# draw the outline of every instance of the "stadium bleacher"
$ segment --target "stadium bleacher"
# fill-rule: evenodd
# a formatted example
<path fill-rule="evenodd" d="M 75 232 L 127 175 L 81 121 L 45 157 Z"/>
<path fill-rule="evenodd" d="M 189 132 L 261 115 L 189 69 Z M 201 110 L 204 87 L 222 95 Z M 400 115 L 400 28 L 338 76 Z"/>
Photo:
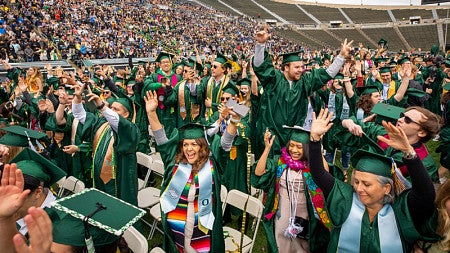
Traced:
<path fill-rule="evenodd" d="M 201 0 L 203 1 L 198 1 L 200 2 L 207 6 L 209 6 L 214 9 L 229 13 L 236 15 L 236 13 L 232 11 L 232 10 L 216 0 L 212 0 L 206 1 L 208 0 Z"/>
<path fill-rule="evenodd" d="M 363 43 L 365 45 L 371 45 L 370 41 L 365 38 L 358 30 L 354 29 L 345 29 L 337 28 L 335 29 L 330 29 L 329 31 L 337 36 L 342 40 L 346 38 L 353 40 L 354 40 L 354 46 L 357 46 L 359 42 Z"/>
<path fill-rule="evenodd" d="M 324 23 L 328 23 L 330 21 L 334 21 L 338 20 L 347 23 L 346 19 L 345 18 L 337 8 L 332 8 L 315 5 L 301 5 L 301 7 L 314 16 L 322 22 Z"/>
<path fill-rule="evenodd" d="M 282 36 L 298 43 L 298 44 L 307 46 L 313 48 L 322 48 L 323 46 L 317 42 L 306 37 L 301 34 L 302 32 L 303 31 L 297 32 L 288 30 L 278 29 L 276 30 L 277 34 L 278 34 Z"/>
<path fill-rule="evenodd" d="M 450 18 L 450 9 L 448 8 L 439 8 L 441 9 L 436 9 L 436 11 L 438 15 L 439 18 L 441 19 L 446 18 Z"/>
<path fill-rule="evenodd" d="M 356 8 L 346 8 L 342 10 L 350 17 L 350 18 L 353 22 L 357 24 L 370 23 L 381 23 L 390 22 L 391 20 L 386 10 L 376 10 L 372 9 Z"/>
<path fill-rule="evenodd" d="M 431 10 L 423 9 L 399 9 L 395 10 L 391 10 L 394 15 L 397 21 L 405 21 L 409 20 L 410 17 L 420 16 L 423 19 L 429 19 L 433 18 Z"/>
<path fill-rule="evenodd" d="M 410 25 L 408 26 L 403 26 L 399 27 L 400 30 L 407 41 L 414 41 L 414 47 L 419 48 L 425 49 L 429 49 L 430 47 L 430 41 L 432 45 L 433 44 L 438 44 L 437 38 L 438 38 L 437 26 L 435 25 Z M 436 39 L 436 41 L 433 41 L 432 37 Z"/>
<path fill-rule="evenodd" d="M 310 29 L 306 30 L 302 30 L 302 32 L 314 38 L 319 38 L 323 45 L 328 46 L 334 48 L 339 48 L 340 46 L 341 41 L 339 41 L 335 38 L 333 37 L 323 30 L 315 29 Z"/>
<path fill-rule="evenodd" d="M 275 13 L 288 21 L 294 24 L 301 25 L 306 25 L 304 24 L 312 25 L 316 23 L 311 19 L 302 11 L 294 5 L 290 4 L 287 4 L 276 2 L 269 0 L 258 0 L 257 2 Z"/>
<path fill-rule="evenodd" d="M 260 15 L 260 18 L 267 19 L 273 19 L 273 16 L 271 15 L 249 0 L 227 0 L 226 3 L 232 7 L 237 9 L 242 12 L 253 18 L 258 18 L 258 15 Z M 208 2 L 210 1 L 206 1 L 204 2 Z"/>
<path fill-rule="evenodd" d="M 406 49 L 406 46 L 404 45 L 399 37 L 395 31 L 393 27 L 386 27 L 382 28 L 363 28 L 362 30 L 371 38 L 375 41 L 377 42 L 380 38 L 383 38 L 388 41 L 389 49 L 390 50 L 395 50 Z"/>

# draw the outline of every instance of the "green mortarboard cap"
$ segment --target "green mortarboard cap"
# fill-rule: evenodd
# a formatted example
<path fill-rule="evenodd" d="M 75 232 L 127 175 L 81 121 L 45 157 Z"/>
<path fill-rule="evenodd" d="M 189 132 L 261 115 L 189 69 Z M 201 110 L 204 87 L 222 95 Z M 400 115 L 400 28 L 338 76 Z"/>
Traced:
<path fill-rule="evenodd" d="M 93 240 L 94 246 L 100 246 L 109 244 L 115 242 L 124 232 L 144 215 L 145 211 L 134 206 L 124 201 L 114 197 L 94 188 L 89 188 L 79 193 L 58 200 L 52 203 L 54 209 L 58 210 L 65 214 L 60 220 L 56 220 L 53 225 L 53 241 L 57 243 L 75 246 L 85 246 L 85 230 L 84 221 L 86 217 L 90 217 L 87 221 L 87 229 Z"/>
<path fill-rule="evenodd" d="M 237 62 L 239 60 L 236 54 L 232 54 L 231 56 L 233 61 Z"/>
<path fill-rule="evenodd" d="M 450 68 L 450 60 L 444 60 L 443 62 L 446 68 Z"/>
<path fill-rule="evenodd" d="M 196 123 L 188 123 L 179 128 L 179 133 L 180 139 L 198 139 L 205 138 L 205 134 L 204 131 L 211 127 L 202 124 Z"/>
<path fill-rule="evenodd" d="M 194 69 L 194 68 L 198 71 L 199 71 L 203 70 L 202 65 L 196 61 L 190 58 L 189 60 L 188 58 L 188 62 L 185 63 L 185 66 L 188 66 Z"/>
<path fill-rule="evenodd" d="M 410 62 L 410 59 L 408 57 L 404 57 L 400 59 L 396 62 L 400 65 L 404 64 L 402 63 Z"/>
<path fill-rule="evenodd" d="M 323 57 L 323 61 L 326 60 L 331 60 L 331 56 L 328 54 L 324 54 Z"/>
<path fill-rule="evenodd" d="M 182 66 L 182 68 L 185 64 L 185 63 L 183 60 L 182 62 L 178 62 L 173 64 L 172 68 L 174 71 L 177 67 L 178 69 L 178 66 Z"/>
<path fill-rule="evenodd" d="M 12 146 L 27 147 L 29 146 L 28 137 L 29 136 L 34 145 L 34 140 L 40 140 L 45 138 L 48 136 L 44 133 L 40 132 L 23 127 L 19 126 L 7 126 L 9 127 L 4 127 L 3 130 L 7 131 L 7 135 L 6 133 L 1 139 L 0 137 L 0 144 Z"/>
<path fill-rule="evenodd" d="M 53 163 L 39 154 L 29 148 L 24 148 L 19 154 L 12 159 L 10 163 L 16 163 L 18 168 L 22 170 L 23 174 L 31 176 L 35 178 L 44 183 L 44 186 L 48 188 L 67 175 L 68 174 Z"/>
<path fill-rule="evenodd" d="M 406 92 L 407 95 L 410 96 L 415 96 L 420 98 L 425 96 L 426 94 L 427 93 L 423 91 L 418 89 L 412 88 L 408 88 Z"/>
<path fill-rule="evenodd" d="M 383 103 L 378 103 L 372 108 L 371 113 L 377 114 L 376 119 L 377 120 L 375 120 L 377 124 L 381 124 L 382 120 L 395 124 L 399 118 L 401 113 L 405 111 L 405 108 L 395 106 Z"/>
<path fill-rule="evenodd" d="M 386 66 L 379 69 L 380 74 L 381 73 L 391 73 L 391 67 L 390 66 Z"/>
<path fill-rule="evenodd" d="M 147 63 L 147 61 L 144 61 L 140 60 L 139 62 L 138 60 L 138 65 L 145 66 Z"/>
<path fill-rule="evenodd" d="M 8 118 L 0 118 L 0 123 L 2 123 L 8 125 L 9 125 L 9 121 Z"/>
<path fill-rule="evenodd" d="M 380 38 L 380 39 L 377 44 L 380 45 L 382 44 L 385 45 L 387 44 L 387 40 L 383 39 L 385 38 Z"/>
<path fill-rule="evenodd" d="M 436 56 L 438 54 L 439 50 L 439 46 L 435 44 L 433 45 L 432 46 L 430 52 L 432 55 Z"/>
<path fill-rule="evenodd" d="M 239 90 L 232 82 L 228 82 L 226 86 L 222 88 L 222 91 L 230 94 L 234 96 L 234 95 L 238 95 L 239 94 Z"/>
<path fill-rule="evenodd" d="M 448 91 L 449 89 L 450 91 L 450 82 L 448 82 L 443 85 L 443 89 Z"/>
<path fill-rule="evenodd" d="M 160 52 L 155 61 L 157 62 L 161 62 L 161 60 L 168 58 L 169 58 L 171 62 L 172 60 L 175 55 L 167 52 Z"/>
<path fill-rule="evenodd" d="M 336 74 L 337 75 L 333 78 L 339 80 L 343 80 L 344 78 L 343 74 L 340 73 Z"/>
<path fill-rule="evenodd" d="M 283 128 L 292 129 L 290 137 L 290 141 L 291 140 L 302 143 L 309 143 L 310 139 L 310 131 L 307 130 L 299 126 L 295 126 L 291 127 L 283 125 Z"/>
<path fill-rule="evenodd" d="M 375 58 L 374 61 L 377 66 L 379 64 L 377 63 L 383 62 L 387 62 L 388 58 Z"/>
<path fill-rule="evenodd" d="M 251 84 L 251 80 L 247 78 L 242 78 L 244 79 L 240 79 L 236 84 L 236 85 L 243 86 L 250 86 Z"/>
<path fill-rule="evenodd" d="M 133 118 L 134 112 L 133 106 L 133 102 L 130 97 L 125 96 L 127 97 L 122 97 L 115 99 L 114 103 L 115 102 L 120 103 L 122 105 L 128 110 L 129 114 L 129 119 L 132 118 Z"/>
<path fill-rule="evenodd" d="M 208 62 L 204 64 L 208 69 L 211 69 L 212 67 L 211 63 Z"/>
<path fill-rule="evenodd" d="M 244 54 L 241 55 L 241 60 L 245 60 L 246 59 L 246 55 Z"/>
<path fill-rule="evenodd" d="M 135 85 L 136 82 L 135 79 L 129 79 L 128 81 L 127 79 L 126 85 Z"/>
<path fill-rule="evenodd" d="M 380 92 L 380 91 L 376 85 L 367 85 L 369 86 L 356 87 L 356 88 L 358 91 L 360 95 L 371 94 L 375 92 Z"/>
<path fill-rule="evenodd" d="M 282 64 L 286 64 L 292 62 L 302 61 L 301 57 L 299 55 L 300 51 L 295 51 L 297 52 L 293 52 L 282 54 L 279 55 L 283 57 Z"/>
<path fill-rule="evenodd" d="M 217 62 L 222 63 L 220 64 L 225 64 L 228 60 L 223 54 L 219 53 L 217 53 L 215 60 Z"/>
<path fill-rule="evenodd" d="M 392 178 L 391 170 L 392 166 L 391 158 L 385 156 L 385 155 L 365 150 L 359 149 L 355 153 L 351 158 L 351 163 L 355 169 L 362 172 L 366 172 L 390 178 Z"/>

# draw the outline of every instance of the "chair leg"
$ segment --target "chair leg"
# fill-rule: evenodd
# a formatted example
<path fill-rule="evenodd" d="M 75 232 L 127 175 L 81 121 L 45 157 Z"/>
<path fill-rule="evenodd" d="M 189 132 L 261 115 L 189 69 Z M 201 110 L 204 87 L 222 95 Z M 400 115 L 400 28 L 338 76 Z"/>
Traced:
<path fill-rule="evenodd" d="M 157 220 L 153 220 L 153 222 L 151 226 L 150 232 L 147 238 L 147 240 L 151 240 L 152 239 L 157 226 Z"/>

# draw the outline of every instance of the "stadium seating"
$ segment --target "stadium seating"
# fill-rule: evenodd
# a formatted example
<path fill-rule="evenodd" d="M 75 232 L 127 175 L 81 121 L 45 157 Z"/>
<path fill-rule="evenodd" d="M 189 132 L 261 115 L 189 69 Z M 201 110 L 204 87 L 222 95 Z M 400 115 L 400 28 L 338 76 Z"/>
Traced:
<path fill-rule="evenodd" d="M 408 20 L 410 19 L 408 18 L 415 16 L 419 16 L 423 19 L 429 19 L 433 18 L 431 10 L 421 9 L 399 9 L 397 10 L 392 10 L 392 12 L 394 15 L 397 21 Z"/>
<path fill-rule="evenodd" d="M 301 25 L 313 25 L 316 23 L 315 22 L 301 10 L 294 5 L 281 3 L 272 1 L 270 0 L 257 0 L 258 3 L 269 9 L 286 20 L 294 24 Z"/>
<path fill-rule="evenodd" d="M 301 7 L 307 11 L 309 13 L 313 15 L 322 22 L 327 23 L 330 21 L 340 20 L 341 21 L 347 23 L 346 19 L 345 18 L 337 8 L 332 8 L 314 5 L 301 5 Z"/>
<path fill-rule="evenodd" d="M 391 20 L 386 10 L 362 9 L 364 8 L 345 8 L 344 11 L 355 24 L 372 23 L 380 23 L 391 22 Z"/>
<path fill-rule="evenodd" d="M 400 30 L 407 41 L 408 41 L 414 42 L 414 47 L 419 48 L 421 48 L 425 50 L 429 50 L 430 48 L 430 42 L 432 42 L 432 38 L 438 38 L 437 26 L 435 25 L 410 25 L 408 26 L 403 26 L 399 27 Z M 437 40 L 433 42 L 435 43 L 439 42 Z"/>
<path fill-rule="evenodd" d="M 381 38 L 383 38 L 388 41 L 389 49 L 390 50 L 395 50 L 406 49 L 406 47 L 402 42 L 402 41 L 397 34 L 393 27 L 385 27 L 381 28 L 377 27 L 378 28 L 363 28 L 362 30 L 371 38 L 376 42 Z"/>
<path fill-rule="evenodd" d="M 353 46 L 358 46 L 359 41 L 365 45 L 371 45 L 371 44 L 358 30 L 354 29 L 348 29 L 336 28 L 334 29 L 329 29 L 330 32 L 341 38 L 341 42 L 342 41 L 346 38 L 353 40 L 354 40 Z"/>

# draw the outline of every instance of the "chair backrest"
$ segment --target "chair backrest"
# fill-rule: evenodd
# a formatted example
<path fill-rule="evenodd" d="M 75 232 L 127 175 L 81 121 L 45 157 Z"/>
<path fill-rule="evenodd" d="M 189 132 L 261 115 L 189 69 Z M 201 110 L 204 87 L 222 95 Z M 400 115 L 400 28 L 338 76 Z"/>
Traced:
<path fill-rule="evenodd" d="M 86 188 L 85 187 L 84 183 L 80 180 L 72 176 L 69 176 L 64 180 L 60 186 L 60 187 L 59 191 L 57 195 L 60 197 L 66 196 L 64 195 L 67 194 L 66 191 L 69 191 L 71 194 L 80 192 L 84 190 Z"/>
<path fill-rule="evenodd" d="M 166 252 L 162 249 L 158 247 L 153 248 L 150 252 L 151 253 L 164 253 Z"/>
<path fill-rule="evenodd" d="M 226 201 L 228 192 L 227 188 L 223 185 L 221 185 L 220 200 L 221 198 L 222 206 L 222 213 L 224 213 L 226 205 Z"/>
<path fill-rule="evenodd" d="M 129 248 L 135 253 L 148 253 L 148 243 L 145 237 L 133 227 L 131 226 L 124 232 L 123 236 L 128 245 Z"/>
<path fill-rule="evenodd" d="M 142 187 L 140 184 L 139 189 L 140 189 L 144 187 L 146 186 L 149 179 L 150 175 L 152 171 L 152 167 L 153 159 L 152 157 L 141 152 L 137 152 L 136 154 L 137 160 L 137 164 L 141 165 L 147 169 L 147 172 L 144 179 L 142 183 Z"/>
<path fill-rule="evenodd" d="M 152 167 L 151 166 L 152 171 L 162 177 L 164 174 L 164 164 L 162 159 L 160 155 L 160 153 L 154 153 L 156 154 L 152 154 L 151 156 L 153 160 Z"/>
<path fill-rule="evenodd" d="M 246 212 L 255 217 L 256 221 L 255 231 L 254 231 L 252 240 L 249 252 L 252 252 L 252 248 L 255 241 L 262 215 L 264 207 L 261 201 L 258 199 L 235 189 L 228 191 L 226 203 L 231 205 L 241 210 Z"/>
<path fill-rule="evenodd" d="M 261 202 L 263 199 L 264 195 L 264 191 L 261 189 L 256 188 L 252 186 L 251 185 L 251 190 L 250 195 L 260 200 Z"/>

